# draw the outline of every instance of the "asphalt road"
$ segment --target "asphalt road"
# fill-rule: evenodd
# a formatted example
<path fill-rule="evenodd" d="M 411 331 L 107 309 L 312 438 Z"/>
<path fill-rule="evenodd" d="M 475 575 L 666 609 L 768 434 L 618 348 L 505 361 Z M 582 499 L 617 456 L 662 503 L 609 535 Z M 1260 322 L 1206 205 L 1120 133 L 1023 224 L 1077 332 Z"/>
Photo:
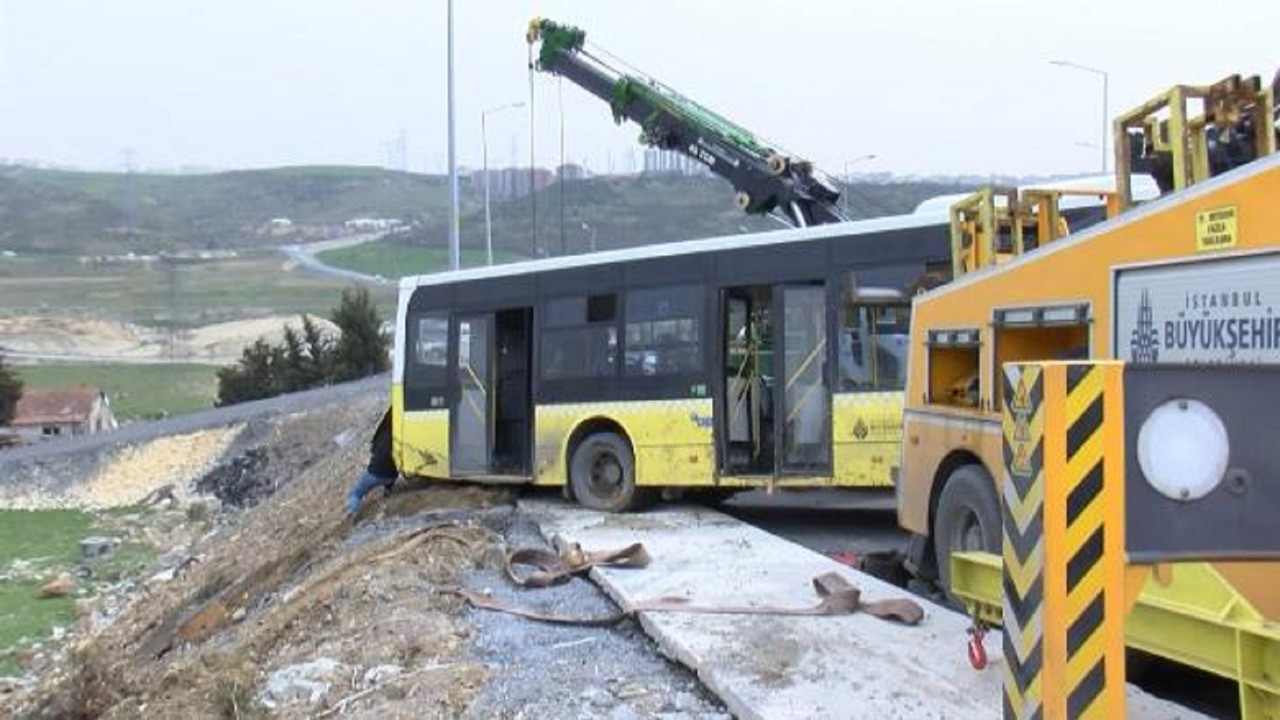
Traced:
<path fill-rule="evenodd" d="M 43 460 L 65 454 L 94 452 L 116 446 L 149 441 L 160 437 L 185 434 L 211 428 L 229 425 L 268 415 L 309 410 L 350 397 L 372 394 L 386 395 L 390 384 L 388 376 L 384 374 L 347 383 L 176 416 L 169 419 L 128 424 L 113 432 L 62 438 L 5 450 L 0 455 L 0 482 L 4 482 L 6 465 Z"/>
<path fill-rule="evenodd" d="M 908 534 L 897 526 L 893 490 L 827 490 L 776 492 L 771 495 L 758 490 L 738 494 L 722 505 L 721 510 L 739 519 L 816 551 L 825 554 L 848 551 L 860 554 L 906 549 Z"/>
<path fill-rule="evenodd" d="M 346 237 L 312 243 L 282 246 L 280 250 L 303 271 L 322 277 L 332 277 L 372 285 L 386 285 L 395 282 L 378 275 L 370 275 L 330 266 L 322 262 L 316 256 L 317 252 L 354 246 L 379 239 L 383 235 L 375 234 Z"/>

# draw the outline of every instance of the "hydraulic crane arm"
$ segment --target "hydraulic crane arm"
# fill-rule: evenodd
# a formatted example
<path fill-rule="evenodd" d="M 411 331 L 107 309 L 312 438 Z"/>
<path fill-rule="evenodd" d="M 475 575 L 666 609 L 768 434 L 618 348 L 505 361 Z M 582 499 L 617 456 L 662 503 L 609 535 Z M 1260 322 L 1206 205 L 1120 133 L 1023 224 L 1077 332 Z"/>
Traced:
<path fill-rule="evenodd" d="M 620 72 L 585 49 L 585 31 L 543 19 L 532 20 L 526 36 L 531 46 L 540 44 L 534 64 L 537 70 L 561 75 L 609 104 L 616 122 L 631 121 L 642 127 L 641 142 L 657 148 L 678 151 L 701 163 L 733 185 L 738 206 L 749 213 L 774 213 L 796 228 L 848 220 L 838 207 L 839 190 L 831 179 L 807 162 L 780 151 L 746 130 L 651 78 Z"/>

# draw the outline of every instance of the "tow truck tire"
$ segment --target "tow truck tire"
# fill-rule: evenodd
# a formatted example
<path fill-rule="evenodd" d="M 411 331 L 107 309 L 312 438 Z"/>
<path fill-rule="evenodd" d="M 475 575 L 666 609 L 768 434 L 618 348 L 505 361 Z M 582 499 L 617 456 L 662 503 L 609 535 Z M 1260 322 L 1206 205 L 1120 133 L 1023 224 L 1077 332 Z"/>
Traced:
<path fill-rule="evenodd" d="M 943 589 L 952 599 L 950 558 L 953 552 L 982 551 L 999 554 L 1001 550 L 1002 532 L 999 502 L 991 474 L 982 465 L 967 465 L 958 468 L 949 476 L 939 499 L 935 514 L 933 536 L 938 575 Z"/>
<path fill-rule="evenodd" d="M 581 505 L 592 509 L 617 513 L 638 509 L 644 504 L 647 494 L 635 485 L 634 459 L 631 447 L 625 439 L 613 432 L 596 432 L 582 439 L 573 450 L 569 467 L 569 480 L 574 496 Z"/>

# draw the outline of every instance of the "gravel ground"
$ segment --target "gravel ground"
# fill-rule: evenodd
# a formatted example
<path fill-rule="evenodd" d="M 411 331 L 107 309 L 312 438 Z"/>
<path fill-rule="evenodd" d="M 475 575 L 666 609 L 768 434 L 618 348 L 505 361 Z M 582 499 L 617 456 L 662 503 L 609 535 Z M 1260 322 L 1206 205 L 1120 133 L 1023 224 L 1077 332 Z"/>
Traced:
<path fill-rule="evenodd" d="M 470 655 L 484 664 L 503 667 L 468 709 L 467 718 L 625 719 L 658 718 L 669 720 L 729 718 L 722 704 L 708 693 L 686 668 L 662 657 L 656 646 L 631 619 L 611 628 L 587 628 L 544 624 L 492 611 L 470 610 L 476 633 Z M 565 584 L 527 591 L 513 586 L 502 573 L 489 568 L 468 573 L 463 582 L 467 587 L 491 590 L 495 597 L 543 611 L 580 616 L 601 616 L 617 611 L 616 605 L 589 580 L 574 577 Z M 520 512 L 509 514 L 504 536 L 513 547 L 549 548 L 534 524 Z"/>
<path fill-rule="evenodd" d="M 720 701 L 706 691 L 688 669 L 665 658 L 634 621 L 628 619 L 609 629 L 547 624 L 494 611 L 464 608 L 461 619 L 473 629 L 466 657 L 490 669 L 489 679 L 460 717 L 478 719 L 573 720 L 658 718 L 664 720 L 717 720 L 730 718 Z M 449 525 L 478 525 L 493 532 L 495 540 L 478 566 L 458 577 L 459 586 L 491 592 L 494 597 L 536 610 L 571 616 L 594 617 L 617 612 L 617 606 L 593 583 L 579 576 L 549 588 L 524 589 L 514 586 L 498 564 L 504 549 L 531 547 L 550 549 L 535 523 L 510 504 L 477 510 L 448 508 L 399 517 L 381 517 L 353 532 L 344 544 L 351 549 L 419 529 Z"/>

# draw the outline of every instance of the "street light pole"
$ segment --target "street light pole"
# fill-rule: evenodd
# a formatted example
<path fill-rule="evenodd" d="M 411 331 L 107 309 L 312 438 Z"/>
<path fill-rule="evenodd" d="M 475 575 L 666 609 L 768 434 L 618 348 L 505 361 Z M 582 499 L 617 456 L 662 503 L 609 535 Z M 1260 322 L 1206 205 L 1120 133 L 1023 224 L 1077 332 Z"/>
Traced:
<path fill-rule="evenodd" d="M 850 171 L 850 167 L 855 164 L 863 161 L 872 160 L 878 157 L 874 154 L 867 154 L 844 161 L 844 183 L 847 186 L 852 184 L 852 176 Z M 842 192 L 842 202 L 843 208 L 846 213 L 850 212 L 847 188 L 846 186 L 846 192 Z"/>
<path fill-rule="evenodd" d="M 482 130 L 482 145 L 484 188 L 484 203 L 485 219 L 487 264 L 492 266 L 493 262 L 492 230 L 490 208 L 490 179 L 487 161 L 487 115 L 504 110 L 524 107 L 525 103 L 521 101 L 506 104 L 487 109 L 481 112 Z"/>
<path fill-rule="evenodd" d="M 876 154 L 866 154 L 845 161 L 844 165 L 845 175 L 845 182 L 847 183 L 851 182 L 850 166 L 864 161 L 876 159 Z"/>
<path fill-rule="evenodd" d="M 1104 70 L 1064 60 L 1050 60 L 1051 65 L 1070 68 L 1094 74 L 1100 76 L 1102 80 L 1102 127 L 1100 148 L 1102 163 L 1102 173 L 1107 174 L 1108 162 L 1107 143 L 1110 132 L 1109 101 L 1109 73 Z"/>
<path fill-rule="evenodd" d="M 456 271 L 460 269 L 460 210 L 459 189 L 456 160 L 456 127 L 454 55 L 454 27 L 453 0 L 447 0 L 447 48 L 448 58 L 447 63 L 448 73 L 447 88 L 448 120 L 448 153 L 450 196 L 450 238 L 449 255 L 450 269 Z"/>

